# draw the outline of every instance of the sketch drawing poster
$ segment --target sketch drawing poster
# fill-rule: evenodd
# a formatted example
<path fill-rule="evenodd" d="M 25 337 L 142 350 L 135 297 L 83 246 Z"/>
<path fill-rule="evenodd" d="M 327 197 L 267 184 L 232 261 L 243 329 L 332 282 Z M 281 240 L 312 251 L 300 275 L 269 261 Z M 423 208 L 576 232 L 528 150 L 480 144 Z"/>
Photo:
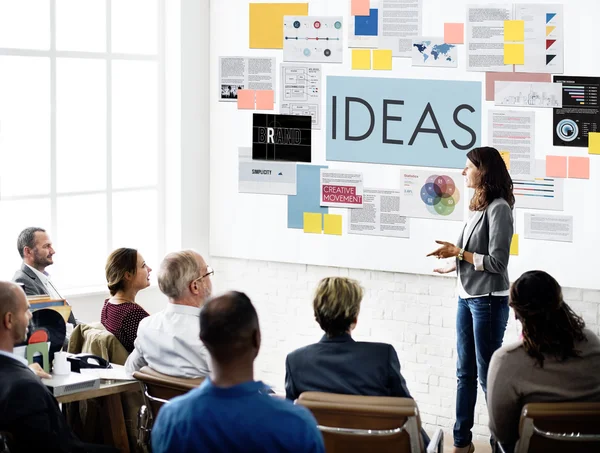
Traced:
<path fill-rule="evenodd" d="M 343 63 L 343 16 L 284 16 L 283 62 L 304 62 Z"/>
<path fill-rule="evenodd" d="M 488 130 L 490 146 L 494 147 L 500 151 L 509 151 L 510 159 L 509 172 L 512 177 L 527 178 L 533 177 L 535 173 L 535 112 L 524 110 L 520 111 L 489 109 L 489 125 Z"/>
<path fill-rule="evenodd" d="M 281 63 L 281 76 L 280 113 L 287 115 L 295 115 L 312 116 L 312 129 L 321 129 L 321 92 L 322 73 L 320 64 L 297 64 Z"/>
<path fill-rule="evenodd" d="M 379 49 L 391 49 L 393 57 L 412 57 L 412 39 L 422 35 L 422 0 L 385 0 L 380 3 L 379 12 L 378 28 L 379 44 Z"/>
<path fill-rule="evenodd" d="M 220 90 L 219 101 L 230 102 L 237 102 L 237 91 L 241 89 L 268 90 L 275 90 L 275 77 L 276 59 L 260 57 L 253 58 L 243 57 L 220 57 L 219 62 L 219 86 Z"/>
<path fill-rule="evenodd" d="M 495 105 L 518 107 L 533 107 L 556 108 L 562 108 L 562 101 L 563 97 L 562 90 L 562 84 L 558 83 L 528 82 L 512 82 L 496 81 L 495 86 Z"/>
<path fill-rule="evenodd" d="M 402 170 L 401 179 L 401 191 L 400 212 L 403 216 L 429 219 L 462 221 L 464 216 L 464 179 L 460 171 L 444 170 L 434 173 L 430 171 L 412 170 Z"/>
<path fill-rule="evenodd" d="M 458 66 L 457 59 L 458 57 L 457 46 L 453 44 L 449 44 L 445 43 L 443 38 L 439 37 L 418 37 L 413 39 L 412 50 L 412 65 L 415 66 L 442 67 L 455 68 Z"/>
<path fill-rule="evenodd" d="M 365 188 L 363 192 L 363 207 L 359 209 L 353 209 L 349 211 L 348 220 L 348 233 L 353 234 L 380 236 L 403 238 L 409 238 L 409 219 L 400 214 L 400 207 L 401 191 L 385 189 L 369 189 Z"/>
<path fill-rule="evenodd" d="M 363 174 L 358 172 L 320 168 L 320 205 L 324 207 L 359 208 L 363 206 Z"/>
<path fill-rule="evenodd" d="M 515 65 L 515 72 L 522 72 L 563 74 L 564 70 L 563 6 L 559 4 L 515 4 L 514 9 L 514 20 L 524 20 L 525 30 L 524 50 L 525 54 L 524 65 Z"/>

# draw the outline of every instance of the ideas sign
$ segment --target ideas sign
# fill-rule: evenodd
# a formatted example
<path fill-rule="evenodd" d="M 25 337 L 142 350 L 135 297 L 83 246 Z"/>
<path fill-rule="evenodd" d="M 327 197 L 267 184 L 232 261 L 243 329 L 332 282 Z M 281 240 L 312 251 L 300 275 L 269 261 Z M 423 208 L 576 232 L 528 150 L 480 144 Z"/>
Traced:
<path fill-rule="evenodd" d="M 464 168 L 467 151 L 480 145 L 481 125 L 481 82 L 381 78 L 343 77 L 329 76 L 327 80 L 327 160 L 339 161 L 451 168 Z"/>

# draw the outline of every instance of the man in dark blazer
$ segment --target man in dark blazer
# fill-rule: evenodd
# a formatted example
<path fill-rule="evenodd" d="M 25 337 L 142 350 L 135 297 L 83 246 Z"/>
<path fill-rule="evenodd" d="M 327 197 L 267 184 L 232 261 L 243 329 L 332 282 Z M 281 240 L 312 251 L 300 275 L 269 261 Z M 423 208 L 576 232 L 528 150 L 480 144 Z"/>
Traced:
<path fill-rule="evenodd" d="M 0 431 L 8 432 L 12 437 L 11 451 L 28 453 L 36 451 L 53 452 L 113 452 L 114 448 L 101 446 L 84 444 L 78 440 L 67 425 L 56 400 L 47 388 L 28 366 L 26 360 L 13 354 L 13 347 L 26 339 L 31 314 L 25 294 L 18 285 L 8 282 L 0 282 Z"/>
<path fill-rule="evenodd" d="M 49 236 L 44 229 L 36 227 L 28 227 L 19 234 L 17 245 L 19 253 L 23 261 L 21 268 L 15 272 L 12 280 L 21 285 L 24 291 L 27 296 L 48 295 L 54 299 L 62 299 L 62 297 L 56 289 L 50 279 L 45 269 L 53 263 L 54 250 Z M 67 322 L 76 325 L 76 321 L 72 311 Z"/>

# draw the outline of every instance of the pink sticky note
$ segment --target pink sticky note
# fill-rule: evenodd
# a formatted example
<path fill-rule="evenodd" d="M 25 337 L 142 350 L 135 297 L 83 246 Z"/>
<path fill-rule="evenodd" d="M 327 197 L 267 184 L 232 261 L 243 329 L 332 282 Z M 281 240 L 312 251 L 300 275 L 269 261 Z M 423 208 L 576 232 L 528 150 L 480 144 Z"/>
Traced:
<path fill-rule="evenodd" d="M 589 157 L 583 157 L 569 156 L 568 161 L 568 177 L 571 178 L 585 179 L 589 179 L 590 171 L 590 161 Z"/>
<path fill-rule="evenodd" d="M 444 43 L 449 44 L 464 44 L 464 23 L 444 23 Z"/>
<path fill-rule="evenodd" d="M 370 16 L 370 0 L 351 0 L 351 16 Z"/>
<path fill-rule="evenodd" d="M 274 110 L 274 90 L 256 90 L 256 110 Z"/>
<path fill-rule="evenodd" d="M 255 110 L 255 90 L 237 90 L 237 101 L 238 109 L 248 109 Z"/>
<path fill-rule="evenodd" d="M 567 156 L 546 156 L 546 177 L 567 178 Z"/>

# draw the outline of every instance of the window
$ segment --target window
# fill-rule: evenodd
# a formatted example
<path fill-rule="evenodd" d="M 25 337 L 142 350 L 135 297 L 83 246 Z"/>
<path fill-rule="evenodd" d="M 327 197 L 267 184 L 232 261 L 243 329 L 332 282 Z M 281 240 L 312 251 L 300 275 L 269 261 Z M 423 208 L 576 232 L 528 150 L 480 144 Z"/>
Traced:
<path fill-rule="evenodd" d="M 111 250 L 122 246 L 138 248 L 151 267 L 156 267 L 165 250 L 165 0 L 8 0 L 0 2 L 0 257 L 0 279 L 9 280 L 21 263 L 16 246 L 18 233 L 27 226 L 39 226 L 49 231 L 56 250 L 55 264 L 47 269 L 59 288 L 64 291 L 105 285 L 104 263 Z"/>

